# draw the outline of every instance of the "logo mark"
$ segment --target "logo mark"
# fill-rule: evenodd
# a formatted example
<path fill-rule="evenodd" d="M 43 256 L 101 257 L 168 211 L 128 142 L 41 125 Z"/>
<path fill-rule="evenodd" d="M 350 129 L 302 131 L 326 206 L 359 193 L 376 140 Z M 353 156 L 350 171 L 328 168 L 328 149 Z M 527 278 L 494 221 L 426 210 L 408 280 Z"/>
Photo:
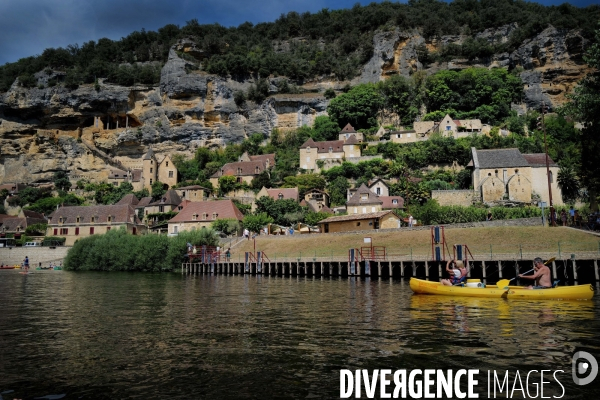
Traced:
<path fill-rule="evenodd" d="M 598 373 L 598 363 L 594 356 L 587 352 L 583 351 L 578 351 L 573 355 L 572 362 L 572 377 L 575 384 L 580 385 L 586 385 L 592 382 L 596 377 Z M 589 375 L 584 378 L 578 377 L 585 374 L 589 371 Z"/>

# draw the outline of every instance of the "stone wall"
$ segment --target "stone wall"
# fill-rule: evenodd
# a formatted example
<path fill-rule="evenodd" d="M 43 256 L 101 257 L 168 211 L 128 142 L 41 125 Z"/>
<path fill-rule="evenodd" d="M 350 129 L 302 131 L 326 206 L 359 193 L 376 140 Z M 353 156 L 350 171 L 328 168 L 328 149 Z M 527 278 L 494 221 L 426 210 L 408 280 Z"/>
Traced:
<path fill-rule="evenodd" d="M 468 206 L 472 205 L 473 201 L 474 193 L 472 190 L 432 190 L 432 198 L 438 201 L 439 205 L 444 206 L 450 206 L 454 205 L 463 206 Z"/>
<path fill-rule="evenodd" d="M 40 262 L 45 265 L 51 261 L 55 262 L 63 260 L 70 248 L 65 246 L 59 246 L 53 249 L 49 247 L 24 247 L 0 248 L 0 263 L 11 265 L 19 264 L 24 260 L 25 256 L 28 256 L 30 261 L 30 266 L 35 267 Z"/>

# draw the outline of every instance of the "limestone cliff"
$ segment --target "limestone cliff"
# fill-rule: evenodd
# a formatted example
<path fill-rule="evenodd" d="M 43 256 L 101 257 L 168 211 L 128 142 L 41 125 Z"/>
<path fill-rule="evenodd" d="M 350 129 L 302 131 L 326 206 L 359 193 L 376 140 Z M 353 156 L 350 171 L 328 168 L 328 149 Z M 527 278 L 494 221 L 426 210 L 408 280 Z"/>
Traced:
<path fill-rule="evenodd" d="M 232 142 L 239 142 L 252 133 L 260 132 L 268 136 L 274 128 L 289 129 L 312 124 L 316 116 L 326 113 L 328 101 L 318 93 L 292 94 L 277 94 L 276 78 L 270 78 L 270 96 L 259 105 L 248 100 L 241 108 L 234 102 L 234 93 L 239 90 L 246 91 L 254 81 L 238 81 L 207 74 L 179 56 L 183 51 L 201 62 L 205 55 L 190 40 L 183 40 L 171 49 L 168 60 L 162 69 L 160 83 L 157 87 L 138 86 L 124 87 L 101 82 L 98 87 L 84 85 L 72 91 L 60 85 L 48 88 L 47 82 L 61 77 L 61 72 L 44 71 L 35 75 L 41 88 L 24 89 L 15 82 L 9 91 L 0 96 L 0 182 L 47 182 L 57 170 L 68 170 L 73 180 L 84 178 L 99 180 L 106 178 L 110 168 L 125 168 L 138 162 L 150 144 L 159 156 L 175 152 L 192 153 L 199 146 L 217 146 Z M 377 82 L 393 74 L 409 76 L 420 69 L 432 73 L 441 69 L 460 69 L 472 66 L 516 68 L 521 71 L 525 92 L 522 104 L 513 105 L 518 109 L 537 108 L 542 100 L 554 105 L 563 103 L 575 84 L 589 70 L 581 58 L 586 42 L 577 31 L 565 32 L 549 27 L 535 37 L 526 41 L 512 53 L 496 54 L 488 59 L 467 61 L 458 59 L 445 63 L 424 66 L 419 60 L 418 47 L 425 45 L 430 52 L 450 43 L 462 43 L 466 36 L 445 36 L 432 41 L 425 40 L 417 30 L 380 32 L 375 35 L 373 56 L 364 66 L 361 74 L 352 83 Z M 477 37 L 493 42 L 506 41 L 516 24 L 480 32 Z M 305 89 L 323 91 L 326 87 L 341 88 L 347 83 L 333 81 L 327 76 L 303 84 Z M 286 43 L 277 43 L 278 51 L 286 51 Z"/>

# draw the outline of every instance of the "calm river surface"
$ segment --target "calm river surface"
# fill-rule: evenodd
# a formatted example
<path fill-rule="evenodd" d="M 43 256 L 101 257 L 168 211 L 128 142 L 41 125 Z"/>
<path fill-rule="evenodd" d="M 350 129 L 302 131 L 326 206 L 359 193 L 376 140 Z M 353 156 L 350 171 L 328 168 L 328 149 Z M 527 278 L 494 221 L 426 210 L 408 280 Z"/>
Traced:
<path fill-rule="evenodd" d="M 138 399 L 340 398 L 340 369 L 372 369 L 480 368 L 480 398 L 487 398 L 487 370 L 511 371 L 511 388 L 515 370 L 525 374 L 532 369 L 565 370 L 556 376 L 564 388 L 566 399 L 600 398 L 600 376 L 588 386 L 576 386 L 571 379 L 571 355 L 578 349 L 600 356 L 600 304 L 597 296 L 591 302 L 534 302 L 413 296 L 407 282 L 383 280 L 288 278 L 245 276 L 183 276 L 174 274 L 108 273 L 49 271 L 36 271 L 28 276 L 14 271 L 0 271 L 0 397 L 24 399 L 65 394 L 65 399 Z M 543 377 L 547 382 L 543 396 L 560 396 L 562 391 L 551 374 Z M 518 390 L 512 398 L 523 398 Z"/>

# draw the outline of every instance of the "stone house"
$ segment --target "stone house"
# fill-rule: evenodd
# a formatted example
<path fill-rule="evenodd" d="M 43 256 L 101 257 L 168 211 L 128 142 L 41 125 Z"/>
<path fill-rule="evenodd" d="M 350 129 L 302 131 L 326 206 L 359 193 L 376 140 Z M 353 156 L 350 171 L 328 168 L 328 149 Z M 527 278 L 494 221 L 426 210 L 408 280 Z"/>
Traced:
<path fill-rule="evenodd" d="M 380 211 L 376 212 L 363 214 L 350 214 L 342 216 L 335 216 L 324 219 L 318 223 L 321 232 L 326 233 L 358 231 L 381 229 L 389 229 L 400 228 L 401 224 L 401 221 L 399 217 L 391 211 Z"/>
<path fill-rule="evenodd" d="M 419 141 L 427 140 L 428 136 L 424 134 L 417 134 L 417 130 L 407 130 L 403 131 L 394 131 L 390 132 L 390 140 L 394 143 L 411 143 Z"/>
<path fill-rule="evenodd" d="M 478 119 L 466 120 L 454 120 L 447 114 L 443 119 L 438 125 L 438 131 L 442 136 L 447 137 L 455 137 L 453 138 L 465 137 L 471 134 L 481 132 L 482 126 L 482 122 Z"/>
<path fill-rule="evenodd" d="M 311 138 L 306 141 L 300 148 L 299 152 L 300 164 L 300 168 L 311 171 L 318 169 L 325 169 L 337 163 L 341 164 L 345 160 L 352 158 L 357 158 L 361 157 L 361 148 L 355 135 L 351 135 L 345 140 L 316 142 Z"/>
<path fill-rule="evenodd" d="M 96 234 L 104 234 L 112 229 L 118 229 L 123 227 L 130 233 L 135 235 L 145 233 L 147 229 L 138 218 L 135 211 L 135 205 L 123 203 L 122 204 L 90 206 L 75 206 L 61 207 L 54 211 L 49 220 L 46 235 L 51 236 L 66 237 L 65 246 L 72 246 L 76 240 Z"/>
<path fill-rule="evenodd" d="M 354 135 L 358 141 L 358 142 L 362 143 L 364 141 L 364 137 L 362 132 L 358 132 L 352 127 L 350 123 L 349 123 L 339 132 L 338 139 L 339 140 L 345 141 L 349 139 L 351 135 Z"/>
<path fill-rule="evenodd" d="M 264 186 L 256 195 L 255 199 L 252 203 L 252 208 L 250 209 L 254 212 L 256 209 L 256 201 L 262 197 L 266 196 L 271 198 L 274 200 L 282 200 L 286 199 L 293 200 L 298 203 L 299 197 L 299 193 L 298 188 L 282 188 L 268 189 Z"/>
<path fill-rule="evenodd" d="M 378 198 L 380 197 L 376 195 L 364 184 L 362 184 L 347 202 L 346 206 L 348 215 L 357 214 L 364 214 L 382 211 L 382 207 L 383 201 Z"/>
<path fill-rule="evenodd" d="M 302 201 L 300 204 L 303 205 L 309 206 L 313 211 L 318 212 L 324 208 L 328 209 L 330 202 L 330 198 L 329 194 L 323 191 L 316 189 L 311 189 L 305 193 L 304 199 L 304 205 Z"/>
<path fill-rule="evenodd" d="M 275 154 L 268 154 L 256 156 L 248 156 L 246 152 L 240 157 L 241 161 L 225 164 L 221 169 L 212 175 L 209 180 L 213 185 L 213 187 L 218 187 L 219 178 L 223 176 L 235 176 L 237 182 L 251 184 L 252 180 L 264 171 L 268 171 L 275 166 Z"/>
<path fill-rule="evenodd" d="M 145 219 L 150 226 L 154 225 L 160 222 L 160 216 L 155 215 L 161 213 L 174 212 L 178 212 L 178 207 L 182 201 L 178 194 L 177 194 L 176 190 L 171 189 L 166 192 L 159 200 L 152 202 L 145 207 L 144 212 Z"/>
<path fill-rule="evenodd" d="M 188 203 L 175 217 L 168 221 L 168 231 L 169 235 L 176 235 L 180 232 L 185 231 L 190 231 L 205 228 L 209 228 L 213 222 L 219 219 L 235 219 L 239 221 L 243 220 L 243 215 L 231 200 L 221 200 L 217 201 L 195 202 Z"/>
<path fill-rule="evenodd" d="M 433 121 L 415 121 L 413 124 L 413 130 L 415 130 L 415 134 L 421 136 L 421 137 L 425 136 L 429 136 L 429 135 L 437 130 L 437 126 L 435 122 Z"/>
<path fill-rule="evenodd" d="M 371 193 L 370 197 L 375 196 L 381 203 L 380 210 L 396 209 L 404 209 L 404 199 L 400 196 L 389 196 L 389 187 L 386 182 L 379 178 L 374 178 L 365 185 Z M 372 212 L 372 206 L 366 206 L 366 210 L 357 206 L 350 207 L 347 205 L 346 211 L 350 214 L 365 212 Z M 348 189 L 348 196 L 347 200 L 349 203 L 353 196 L 358 192 L 360 188 L 355 188 L 351 189 Z M 363 192 L 363 196 L 369 194 Z"/>
<path fill-rule="evenodd" d="M 379 196 L 389 196 L 389 187 L 387 183 L 380 178 L 376 177 L 369 181 L 366 186 L 375 194 Z M 351 200 L 350 199 L 359 188 L 351 188 L 347 190 L 347 200 Z"/>
<path fill-rule="evenodd" d="M 13 234 L 18 239 L 22 233 L 24 233 L 28 226 L 36 224 L 43 224 L 48 222 L 44 215 L 30 210 L 24 210 L 22 208 L 17 216 L 0 215 L 0 237 L 6 237 L 7 234 Z"/>
<path fill-rule="evenodd" d="M 190 186 L 180 187 L 175 189 L 176 192 L 182 200 L 197 201 L 206 201 L 210 194 L 210 190 L 201 186 L 197 185 L 192 185 Z"/>
<path fill-rule="evenodd" d="M 165 156 L 159 163 L 153 151 L 150 147 L 142 160 L 142 169 L 133 169 L 126 171 L 115 169 L 110 171 L 107 182 L 118 186 L 123 181 L 131 182 L 136 191 L 145 188 L 149 190 L 154 182 L 159 181 L 166 185 L 167 189 L 177 184 L 178 180 L 178 172 L 169 155 Z"/>

